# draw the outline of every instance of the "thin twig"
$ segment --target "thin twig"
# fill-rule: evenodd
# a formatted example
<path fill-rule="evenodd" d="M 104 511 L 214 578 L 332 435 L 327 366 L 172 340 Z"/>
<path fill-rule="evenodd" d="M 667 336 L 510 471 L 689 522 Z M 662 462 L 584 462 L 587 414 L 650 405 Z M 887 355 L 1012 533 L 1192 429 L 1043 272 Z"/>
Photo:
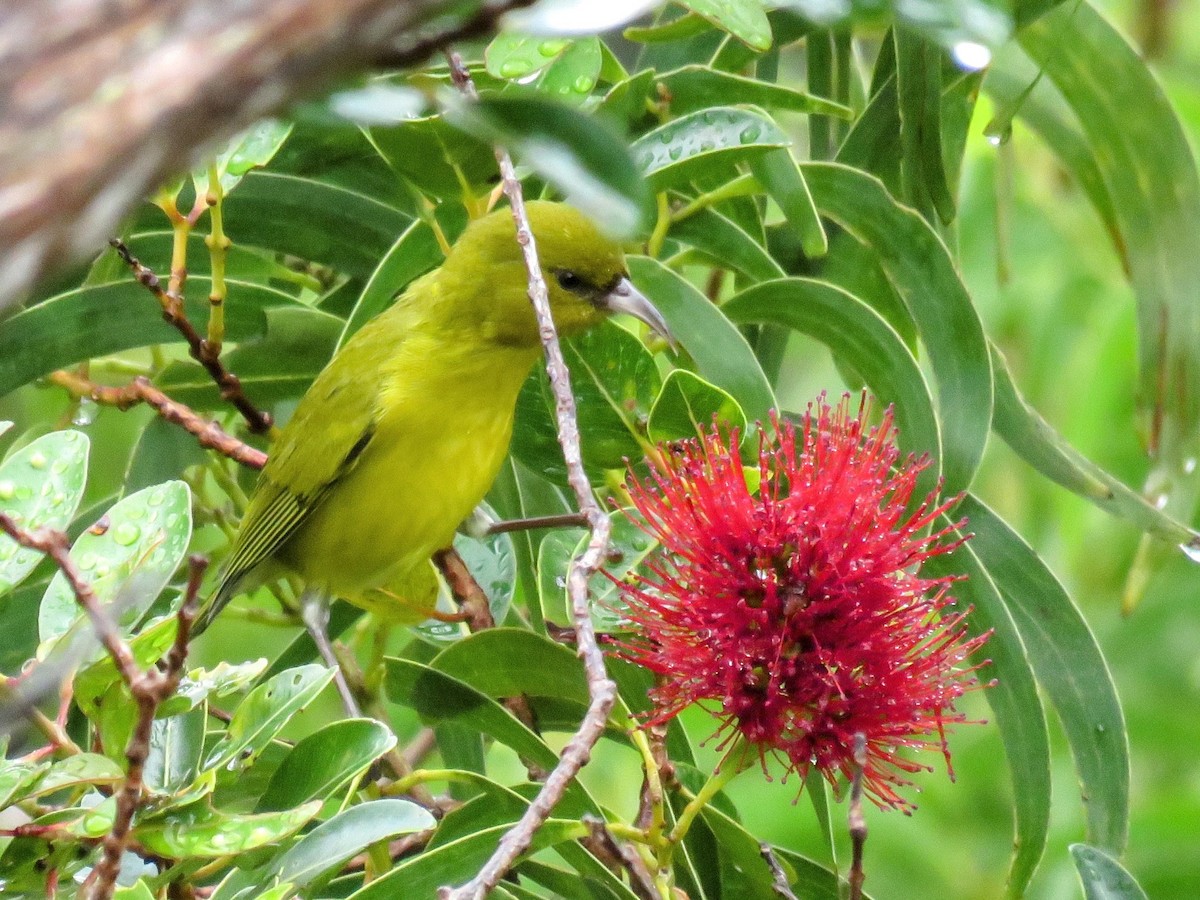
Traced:
<path fill-rule="evenodd" d="M 141 403 L 151 406 L 164 420 L 181 427 L 194 436 L 202 447 L 214 450 L 247 467 L 261 469 L 265 464 L 267 456 L 264 452 L 246 444 L 222 429 L 215 421 L 207 420 L 189 407 L 170 398 L 144 377 L 138 377 L 123 387 L 99 385 L 75 373 L 60 369 L 49 376 L 51 382 L 64 388 L 77 397 L 86 397 L 99 404 L 126 410 Z"/>
<path fill-rule="evenodd" d="M 219 357 L 219 345 L 214 347 L 199 334 L 186 315 L 182 297 L 177 293 L 163 288 L 157 275 L 141 263 L 120 239 L 112 239 L 109 243 L 133 272 L 137 281 L 149 290 L 159 301 L 164 319 L 182 335 L 188 345 L 190 356 L 204 367 L 219 389 L 223 399 L 231 403 L 242 414 L 251 433 L 262 434 L 269 432 L 273 424 L 271 415 L 255 407 L 246 396 L 239 378 L 225 368 Z"/>
<path fill-rule="evenodd" d="M 586 527 L 588 523 L 587 515 L 580 513 L 565 513 L 560 514 L 509 520 L 495 522 L 487 527 L 486 534 L 491 535 L 519 531 L 547 528 L 574 527 Z"/>
<path fill-rule="evenodd" d="M 583 660 L 591 701 L 579 729 L 563 749 L 559 762 L 519 821 L 503 836 L 491 858 L 470 882 L 457 889 L 443 888 L 438 895 L 455 900 L 476 900 L 487 895 L 532 842 L 533 837 L 565 792 L 570 782 L 589 759 L 593 747 L 603 733 L 609 713 L 616 699 L 616 684 L 608 677 L 591 618 L 588 597 L 588 580 L 603 562 L 609 542 L 611 523 L 596 500 L 583 467 L 573 391 L 550 310 L 547 289 L 540 267 L 521 189 L 508 153 L 498 145 L 495 150 L 504 189 L 509 200 L 528 275 L 529 291 L 546 357 L 546 368 L 555 398 L 558 433 L 571 486 L 581 513 L 587 516 L 592 535 L 586 550 L 572 568 L 567 582 L 577 639 L 577 651 Z M 447 55 L 454 84 L 471 101 L 479 97 L 460 56 L 449 50 Z"/>
<path fill-rule="evenodd" d="M 198 606 L 198 599 L 202 576 L 208 565 L 207 558 L 194 554 L 189 560 L 189 577 L 183 603 L 177 614 L 177 629 L 173 645 L 160 662 L 159 667 L 152 667 L 125 681 L 138 708 L 138 719 L 126 750 L 127 768 L 124 780 L 116 796 L 117 807 L 112 828 L 104 839 L 102 857 L 84 883 L 82 895 L 89 900 L 107 900 L 113 894 L 134 816 L 141 804 L 144 787 L 144 766 L 149 755 L 153 725 L 158 707 L 176 691 L 183 673 L 192 626 Z"/>
<path fill-rule="evenodd" d="M 765 842 L 760 842 L 760 854 L 770 870 L 772 875 L 772 888 L 776 895 L 787 900 L 799 900 L 791 888 L 787 876 L 783 869 L 770 844 Z"/>
<path fill-rule="evenodd" d="M 589 830 L 590 844 L 589 849 L 602 860 L 613 860 L 629 874 L 629 886 L 633 893 L 642 900 L 661 900 L 652 875 L 645 863 L 635 850 L 626 843 L 617 841 L 607 828 L 604 820 L 589 815 L 582 819 Z"/>
<path fill-rule="evenodd" d="M 491 612 L 488 597 L 456 550 L 450 548 L 436 553 L 433 559 L 445 578 L 453 596 L 463 610 L 469 630 L 473 633 L 497 627 Z M 527 697 L 523 694 L 505 699 L 504 706 L 520 721 L 535 733 L 539 732 L 535 715 Z M 523 756 L 522 760 L 532 781 L 544 781 L 547 771 Z"/>
<path fill-rule="evenodd" d="M 0 529 L 22 547 L 48 555 L 65 577 L 80 607 L 85 611 L 97 636 L 116 665 L 123 679 L 129 684 L 141 674 L 128 645 L 122 640 L 115 624 L 104 610 L 91 585 L 83 577 L 69 553 L 70 544 L 68 536 L 60 531 L 43 528 L 31 531 L 24 530 L 7 513 L 0 513 Z"/>
<path fill-rule="evenodd" d="M 852 845 L 852 860 L 849 874 L 850 900 L 861 900 L 863 883 L 865 879 L 863 868 L 863 853 L 868 830 L 863 813 L 862 797 L 865 768 L 867 763 L 866 739 L 862 731 L 854 734 L 854 757 L 855 769 L 850 795 L 848 819 L 849 829 Z"/>
<path fill-rule="evenodd" d="M 472 633 L 493 628 L 496 624 L 491 612 L 489 599 L 486 593 L 474 578 L 459 554 L 451 547 L 434 554 L 433 560 L 445 578 L 452 594 L 466 615 L 467 626 Z"/>

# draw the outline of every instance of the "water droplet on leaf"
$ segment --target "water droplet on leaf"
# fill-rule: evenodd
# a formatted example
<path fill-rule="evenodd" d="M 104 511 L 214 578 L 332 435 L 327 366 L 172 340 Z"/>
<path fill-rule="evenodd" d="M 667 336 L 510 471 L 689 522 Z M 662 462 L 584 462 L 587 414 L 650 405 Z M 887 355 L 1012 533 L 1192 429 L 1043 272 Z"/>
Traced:
<path fill-rule="evenodd" d="M 141 535 L 141 531 L 139 527 L 129 522 L 123 521 L 117 525 L 113 532 L 113 539 L 119 544 L 125 546 L 129 546 L 135 543 Z"/>

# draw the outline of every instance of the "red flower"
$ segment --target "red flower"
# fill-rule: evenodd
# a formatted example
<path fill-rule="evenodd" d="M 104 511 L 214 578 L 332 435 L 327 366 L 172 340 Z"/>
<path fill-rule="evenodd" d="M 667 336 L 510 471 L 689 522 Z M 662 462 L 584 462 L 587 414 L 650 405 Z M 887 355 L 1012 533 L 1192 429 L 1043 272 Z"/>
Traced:
<path fill-rule="evenodd" d="M 798 427 L 775 420 L 760 440 L 758 490 L 747 483 L 735 432 L 726 442 L 718 432 L 664 451 L 649 480 L 629 484 L 633 501 L 662 550 L 645 575 L 622 585 L 632 635 L 619 645 L 621 654 L 659 674 L 651 722 L 662 722 L 696 701 L 716 701 L 726 737 L 738 731 L 762 753 L 776 752 L 802 777 L 814 766 L 831 784 L 852 776 L 854 735 L 861 732 L 868 742 L 864 787 L 879 806 L 909 807 L 893 788 L 910 783 L 902 775 L 929 768 L 900 755 L 901 748 L 941 750 L 950 766 L 943 726 L 966 719 L 953 708 L 955 700 L 977 683 L 962 662 L 988 637 L 967 638 L 962 613 L 941 613 L 953 600 L 946 594 L 953 577 L 923 578 L 917 572 L 922 561 L 957 547 L 948 528 L 925 532 L 958 498 L 938 504 L 933 493 L 911 513 L 906 509 L 926 459 L 899 461 L 890 407 L 875 429 L 865 424 L 869 405 L 864 397 L 854 417 L 848 394 L 835 410 L 820 398 Z"/>

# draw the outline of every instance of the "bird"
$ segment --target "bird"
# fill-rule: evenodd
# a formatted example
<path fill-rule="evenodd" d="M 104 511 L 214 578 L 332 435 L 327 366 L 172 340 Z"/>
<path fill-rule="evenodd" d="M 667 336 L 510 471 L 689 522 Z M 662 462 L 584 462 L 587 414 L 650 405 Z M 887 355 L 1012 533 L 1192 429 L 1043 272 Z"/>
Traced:
<path fill-rule="evenodd" d="M 508 453 L 518 393 L 544 346 L 529 295 L 528 277 L 511 210 L 502 207 L 472 221 L 451 248 L 441 266 L 413 282 L 394 303 L 353 334 L 315 379 L 276 438 L 255 486 L 216 587 L 196 619 L 195 634 L 204 630 L 235 595 L 291 573 L 304 584 L 299 599 L 301 618 L 334 675 L 348 712 L 357 710 L 326 635 L 330 602 L 338 597 L 393 621 L 412 623 L 425 619 L 436 602 L 438 586 L 430 558 L 451 545 L 456 530 L 482 501 Z M 632 315 L 674 345 L 664 317 L 630 280 L 621 246 L 578 210 L 564 203 L 540 200 L 525 204 L 556 327 L 563 337 L 583 333 L 616 312 Z"/>

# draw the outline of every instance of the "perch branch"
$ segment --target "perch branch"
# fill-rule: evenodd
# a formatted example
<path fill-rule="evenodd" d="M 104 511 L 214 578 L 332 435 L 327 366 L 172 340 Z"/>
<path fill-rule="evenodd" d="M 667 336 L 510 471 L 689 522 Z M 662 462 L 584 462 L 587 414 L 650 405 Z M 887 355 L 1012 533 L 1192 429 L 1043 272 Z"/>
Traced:
<path fill-rule="evenodd" d="M 112 827 L 104 839 L 101 858 L 83 885 L 83 896 L 89 900 L 105 900 L 112 897 L 120 870 L 122 856 L 127 846 L 133 817 L 141 803 L 144 789 L 144 766 L 149 755 L 153 724 L 158 707 L 175 692 L 179 685 L 187 655 L 192 623 L 196 613 L 201 580 L 209 562 L 203 556 L 193 555 L 189 561 L 189 577 L 183 603 L 177 614 L 178 625 L 173 645 L 157 666 L 138 673 L 132 680 L 123 672 L 124 678 L 138 709 L 138 719 L 126 750 L 127 768 L 126 775 L 116 796 L 117 808 Z"/>
<path fill-rule="evenodd" d="M 213 344 L 201 336 L 186 316 L 182 297 L 177 293 L 163 288 L 157 275 L 139 261 L 122 241 L 113 238 L 109 243 L 133 272 L 138 282 L 148 289 L 159 301 L 164 319 L 184 337 L 189 349 L 189 355 L 206 370 L 219 389 L 222 398 L 233 405 L 243 417 L 252 433 L 264 434 L 270 431 L 273 423 L 270 415 L 254 406 L 246 396 L 239 378 L 225 368 L 219 358 L 220 343 Z"/>
<path fill-rule="evenodd" d="M 216 422 L 205 419 L 189 407 L 170 398 L 142 376 L 122 387 L 99 385 L 75 373 L 60 369 L 49 376 L 50 381 L 64 388 L 77 397 L 86 397 L 97 403 L 126 410 L 140 403 L 144 403 L 154 409 L 165 420 L 181 427 L 194 436 L 202 447 L 214 450 L 247 467 L 261 469 L 266 462 L 266 454 L 224 431 Z"/>
<path fill-rule="evenodd" d="M 611 524 L 596 500 L 582 463 L 575 403 L 569 376 L 550 311 L 547 288 L 542 275 L 520 185 L 509 154 L 499 146 L 495 150 L 505 193 L 509 200 L 528 275 L 530 299 L 536 315 L 546 358 L 546 367 L 555 400 L 559 440 L 562 447 L 568 475 L 580 512 L 586 515 L 592 535 L 587 547 L 570 571 L 568 588 L 577 640 L 577 651 L 583 660 L 591 701 L 579 729 L 563 749 L 558 763 L 520 819 L 503 837 L 489 860 L 470 882 L 456 889 L 443 888 L 438 895 L 455 900 L 479 900 L 495 887 L 528 846 L 579 770 L 588 762 L 595 743 L 599 740 L 616 697 L 616 684 L 608 677 L 591 618 L 588 600 L 588 580 L 606 557 Z M 476 89 L 459 55 L 450 51 L 447 55 L 454 83 L 469 100 L 478 99 Z"/>

